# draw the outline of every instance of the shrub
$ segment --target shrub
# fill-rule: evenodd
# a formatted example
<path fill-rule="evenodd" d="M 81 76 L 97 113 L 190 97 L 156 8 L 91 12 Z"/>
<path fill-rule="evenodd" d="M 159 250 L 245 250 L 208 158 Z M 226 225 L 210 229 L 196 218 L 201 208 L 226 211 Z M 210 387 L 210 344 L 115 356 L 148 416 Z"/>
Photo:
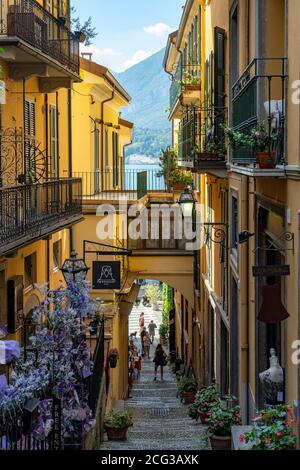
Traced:
<path fill-rule="evenodd" d="M 241 415 L 239 406 L 227 407 L 225 402 L 220 402 L 217 406 L 213 407 L 209 413 L 209 417 L 207 422 L 209 426 L 209 430 L 208 431 L 209 435 L 213 435 L 226 437 L 231 436 L 231 427 L 235 425 L 241 425 Z"/>
<path fill-rule="evenodd" d="M 133 422 L 131 417 L 129 413 L 126 411 L 113 411 L 110 417 L 105 420 L 105 424 L 107 424 L 111 426 L 116 429 L 124 429 L 133 426 Z"/>
<path fill-rule="evenodd" d="M 180 394 L 185 393 L 193 392 L 197 392 L 197 383 L 196 379 L 192 378 L 190 378 L 182 377 L 180 381 L 178 389 Z"/>

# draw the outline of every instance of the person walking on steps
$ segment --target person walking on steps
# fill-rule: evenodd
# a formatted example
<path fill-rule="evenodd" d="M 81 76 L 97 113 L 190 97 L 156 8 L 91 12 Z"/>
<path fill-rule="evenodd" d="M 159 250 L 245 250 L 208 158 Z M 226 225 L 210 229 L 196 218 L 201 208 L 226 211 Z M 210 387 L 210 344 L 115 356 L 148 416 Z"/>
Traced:
<path fill-rule="evenodd" d="M 151 344 L 153 344 L 155 336 L 155 330 L 157 329 L 157 325 L 155 324 L 153 320 L 151 320 L 150 324 L 148 326 L 149 333 L 151 341 Z"/>
<path fill-rule="evenodd" d="M 160 367 L 161 375 L 161 381 L 163 381 L 163 369 L 167 364 L 167 356 L 160 343 L 158 345 L 155 351 L 155 355 L 153 361 L 155 365 L 154 376 L 154 381 L 158 380 L 157 379 L 157 375 L 158 367 Z"/>
<path fill-rule="evenodd" d="M 150 358 L 150 350 L 151 340 L 148 332 L 145 333 L 143 340 L 144 352 L 145 358 L 151 359 Z"/>

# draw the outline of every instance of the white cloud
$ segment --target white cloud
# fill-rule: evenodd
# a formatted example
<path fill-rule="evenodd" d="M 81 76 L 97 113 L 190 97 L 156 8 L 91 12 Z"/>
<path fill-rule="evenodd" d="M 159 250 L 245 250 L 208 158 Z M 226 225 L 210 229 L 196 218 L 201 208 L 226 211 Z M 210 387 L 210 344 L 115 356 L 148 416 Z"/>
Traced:
<path fill-rule="evenodd" d="M 81 50 L 80 48 L 81 53 L 92 53 L 92 60 L 96 62 L 100 61 L 104 58 L 108 58 L 116 56 L 120 55 L 119 54 L 118 52 L 110 48 L 100 48 L 93 46 L 89 46 L 81 45 Z"/>
<path fill-rule="evenodd" d="M 121 64 L 119 68 L 119 71 L 122 72 L 136 64 L 146 59 L 155 53 L 156 52 L 151 51 L 139 50 L 135 52 L 132 57 Z"/>
<path fill-rule="evenodd" d="M 156 23 L 156 24 L 145 27 L 144 26 L 144 31 L 149 34 L 153 35 L 160 38 L 167 36 L 170 32 L 171 34 L 172 29 L 170 26 L 164 23 Z"/>

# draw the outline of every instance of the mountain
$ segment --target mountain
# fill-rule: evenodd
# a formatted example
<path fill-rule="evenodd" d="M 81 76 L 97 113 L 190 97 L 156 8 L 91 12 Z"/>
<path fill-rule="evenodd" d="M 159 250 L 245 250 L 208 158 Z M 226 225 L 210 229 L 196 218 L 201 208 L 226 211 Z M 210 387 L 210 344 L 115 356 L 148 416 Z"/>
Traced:
<path fill-rule="evenodd" d="M 125 157 L 141 155 L 153 158 L 159 156 L 162 149 L 171 144 L 171 126 L 169 122 L 166 110 L 169 105 L 169 93 L 170 81 L 168 76 L 163 69 L 163 59 L 165 48 L 121 73 L 115 75 L 118 80 L 126 90 L 132 96 L 132 101 L 129 107 L 123 108 L 122 115 L 124 118 L 134 122 L 135 126 L 133 141 L 133 145 L 127 148 Z"/>

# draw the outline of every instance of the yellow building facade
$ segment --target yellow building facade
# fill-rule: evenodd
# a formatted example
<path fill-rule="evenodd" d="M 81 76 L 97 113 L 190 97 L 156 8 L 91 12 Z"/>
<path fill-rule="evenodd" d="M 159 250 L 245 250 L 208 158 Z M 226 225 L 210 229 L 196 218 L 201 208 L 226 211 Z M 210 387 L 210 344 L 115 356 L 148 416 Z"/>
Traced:
<path fill-rule="evenodd" d="M 264 407 L 265 395 L 258 374 L 269 367 L 270 349 L 274 348 L 285 373 L 285 391 L 278 399 L 290 404 L 296 403 L 299 387 L 297 376 L 297 365 L 292 357 L 299 334 L 298 280 L 299 276 L 298 242 L 299 224 L 297 193 L 299 159 L 297 89 L 298 56 L 295 52 L 297 34 L 298 2 L 290 2 L 288 9 L 284 1 L 195 1 L 186 1 L 179 29 L 169 36 L 164 64 L 165 71 L 172 75 L 170 118 L 173 122 L 174 144 L 178 144 L 180 165 L 194 173 L 194 192 L 201 215 L 200 231 L 202 243 L 199 252 L 195 252 L 195 293 L 194 312 L 184 318 L 182 304 L 186 301 L 177 295 L 178 311 L 178 327 L 177 342 L 178 354 L 184 357 L 186 363 L 191 363 L 201 386 L 216 380 L 222 394 L 230 392 L 237 396 L 242 406 L 244 422 L 248 422 L 256 410 Z M 276 135 L 272 146 L 274 160 L 266 169 L 253 149 L 240 146 L 232 147 L 219 124 L 247 135 L 258 125 L 263 125 L 267 135 Z M 186 328 L 184 322 L 189 322 L 191 345 L 185 352 L 184 338 L 179 332 Z M 283 317 L 277 318 L 275 312 L 281 312 Z M 191 71 L 187 78 L 185 68 Z"/>
<path fill-rule="evenodd" d="M 72 96 L 72 116 L 73 128 L 72 151 L 72 168 L 73 176 L 81 178 L 83 187 L 83 204 L 84 222 L 75 227 L 73 233 L 74 245 L 80 256 L 84 256 L 84 241 L 89 240 L 85 250 L 95 252 L 86 254 L 86 262 L 90 268 L 95 260 L 121 261 L 121 290 L 92 290 L 91 295 L 102 300 L 105 319 L 105 359 L 111 349 L 117 348 L 120 357 L 116 369 L 106 369 L 104 381 L 106 385 L 104 411 L 109 412 L 117 400 L 124 400 L 128 395 L 128 316 L 135 299 L 130 298 L 135 288 L 132 277 L 128 278 L 128 264 L 126 256 L 113 255 L 120 249 L 127 248 L 127 240 L 122 241 L 122 211 L 119 207 L 119 199 L 132 198 L 131 193 L 124 191 L 125 183 L 125 173 L 124 152 L 125 146 L 131 143 L 133 124 L 121 118 L 120 108 L 129 104 L 131 98 L 107 68 L 81 57 L 80 64 L 80 74 L 82 82 L 74 85 Z M 104 220 L 105 212 L 97 213 L 98 208 L 109 206 L 115 212 L 112 216 L 114 228 L 111 233 L 99 233 L 98 224 Z M 111 245 L 110 255 L 106 255 L 108 247 L 103 245 Z M 89 279 L 92 283 L 92 268 L 89 274 Z"/>
<path fill-rule="evenodd" d="M 81 180 L 72 178 L 70 137 L 72 132 L 70 109 L 70 90 L 74 82 L 79 82 L 79 41 L 70 31 L 69 2 L 58 2 L 50 1 L 45 8 L 43 1 L 2 2 L 1 11 L 0 57 L 1 77 L 0 133 L 1 137 L 0 171 L 1 215 L 0 258 L 0 323 L 8 329 L 9 334 L 23 340 L 21 330 L 22 324 L 30 322 L 30 316 L 34 307 L 40 303 L 40 294 L 36 286 L 48 283 L 51 288 L 57 288 L 61 283 L 62 275 L 59 269 L 70 253 L 70 227 L 82 220 L 81 199 Z"/>

